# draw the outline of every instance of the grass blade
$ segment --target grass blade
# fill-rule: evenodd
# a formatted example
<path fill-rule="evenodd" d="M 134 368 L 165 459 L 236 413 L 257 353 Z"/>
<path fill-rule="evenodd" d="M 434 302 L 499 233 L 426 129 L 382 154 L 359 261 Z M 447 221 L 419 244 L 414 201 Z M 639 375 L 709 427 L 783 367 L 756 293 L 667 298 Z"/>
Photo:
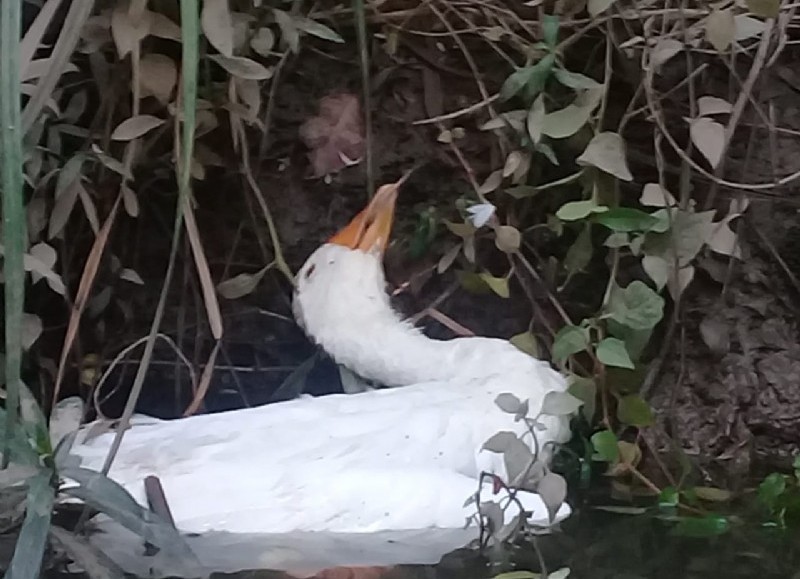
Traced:
<path fill-rule="evenodd" d="M 43 469 L 40 473 L 28 480 L 29 486 L 26 516 L 19 535 L 11 563 L 5 575 L 5 579 L 37 579 L 39 575 L 49 530 L 54 498 L 54 490 L 50 484 L 52 472 L 48 469 Z M 4 6 L 10 2 L 4 0 Z M 11 62 L 17 63 L 16 59 Z"/>
<path fill-rule="evenodd" d="M 52 52 L 49 69 L 45 75 L 39 79 L 34 92 L 30 99 L 26 104 L 22 117 L 23 135 L 31 128 L 49 99 L 52 98 L 52 93 L 67 65 L 80 38 L 80 34 L 85 23 L 91 14 L 94 6 L 94 0 L 82 0 L 78 2 L 72 2 Z M 20 59 L 17 51 L 11 61 L 16 64 Z M 7 4 L 18 4 L 19 0 L 12 2 L 2 1 L 4 9 Z M 12 56 L 8 53 L 2 52 L 4 60 Z M 14 38 L 20 39 L 19 32 Z"/>
<path fill-rule="evenodd" d="M 85 503 L 110 517 L 148 542 L 160 548 L 192 558 L 192 552 L 177 530 L 156 514 L 139 505 L 124 488 L 112 479 L 98 472 L 80 467 L 67 467 L 59 469 L 59 475 L 77 482 L 79 486 L 62 489 L 63 493 L 79 499 Z"/>
<path fill-rule="evenodd" d="M 3 218 L 5 317 L 5 374 L 7 394 L 6 405 L 7 415 L 4 443 L 6 450 L 15 433 L 19 407 L 19 394 L 21 381 L 22 331 L 22 318 L 24 302 L 24 278 L 23 257 L 25 246 L 25 216 L 23 202 L 22 140 L 20 103 L 19 50 L 21 31 L 21 0 L 4 0 L 0 5 L 0 105 L 0 164 Z M 6 451 L 3 458 L 3 466 L 7 465 L 8 455 Z"/>

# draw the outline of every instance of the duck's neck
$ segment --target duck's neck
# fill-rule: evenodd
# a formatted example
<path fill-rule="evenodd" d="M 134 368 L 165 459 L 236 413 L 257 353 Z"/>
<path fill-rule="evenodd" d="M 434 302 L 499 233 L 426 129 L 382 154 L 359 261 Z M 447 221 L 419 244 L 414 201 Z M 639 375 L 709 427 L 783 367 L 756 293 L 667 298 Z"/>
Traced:
<path fill-rule="evenodd" d="M 386 307 L 376 311 L 374 306 L 369 316 L 358 316 L 347 324 L 348 331 L 338 331 L 334 335 L 317 337 L 318 342 L 334 360 L 367 379 L 389 386 L 402 386 L 431 381 L 450 380 L 459 374 L 456 354 L 457 340 L 444 341 L 428 338 L 412 325 L 403 321 L 390 307 L 387 300 Z"/>

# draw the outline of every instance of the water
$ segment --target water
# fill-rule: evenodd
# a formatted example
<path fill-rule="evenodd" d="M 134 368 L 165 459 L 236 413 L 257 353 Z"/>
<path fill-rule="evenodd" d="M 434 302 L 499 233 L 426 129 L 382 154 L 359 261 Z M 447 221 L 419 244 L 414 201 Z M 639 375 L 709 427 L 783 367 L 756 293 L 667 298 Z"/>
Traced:
<path fill-rule="evenodd" d="M 307 577 L 322 579 L 488 579 L 505 572 L 517 570 L 540 571 L 540 561 L 544 561 L 549 573 L 569 566 L 571 579 L 785 579 L 800 579 L 800 535 L 772 528 L 734 524 L 730 533 L 710 538 L 692 538 L 676 536 L 671 525 L 652 517 L 619 515 L 584 509 L 565 522 L 559 532 L 535 538 L 537 550 L 528 542 L 509 549 L 481 554 L 477 550 L 457 547 L 469 541 L 475 531 L 425 531 L 409 533 L 350 536 L 330 536 L 310 533 L 256 538 L 231 535 L 189 539 L 194 552 L 207 554 L 216 549 L 215 564 L 226 572 L 212 572 L 211 577 L 233 579 L 284 579 Z M 95 545 L 116 559 L 123 552 L 126 570 L 141 578 L 157 576 L 148 567 L 154 559 L 148 559 L 119 536 L 112 536 Z M 174 570 L 173 576 L 198 576 Z"/>

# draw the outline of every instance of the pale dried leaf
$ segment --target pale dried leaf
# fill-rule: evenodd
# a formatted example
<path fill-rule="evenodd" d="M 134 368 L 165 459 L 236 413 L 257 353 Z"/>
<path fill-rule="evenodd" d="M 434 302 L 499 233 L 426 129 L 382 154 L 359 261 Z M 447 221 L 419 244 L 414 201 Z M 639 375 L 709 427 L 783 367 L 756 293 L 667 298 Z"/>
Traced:
<path fill-rule="evenodd" d="M 670 275 L 668 281 L 667 286 L 673 301 L 677 301 L 683 292 L 688 286 L 694 278 L 695 270 L 694 266 L 688 264 L 688 266 L 680 268 L 677 273 L 677 286 L 674 280 L 675 276 Z"/>
<path fill-rule="evenodd" d="M 490 452 L 503 453 L 514 445 L 519 440 L 513 432 L 507 431 L 502 431 L 495 434 L 483 444 L 483 449 L 490 451 Z"/>
<path fill-rule="evenodd" d="M 128 268 L 123 268 L 119 275 L 120 279 L 128 281 L 137 285 L 144 285 L 144 282 L 140 276 L 135 270 Z"/>
<path fill-rule="evenodd" d="M 48 276 L 52 271 L 57 261 L 57 254 L 54 248 L 45 242 L 40 242 L 30 248 L 29 255 L 36 259 L 27 261 L 29 266 L 24 268 L 30 271 L 33 283 L 36 283 L 43 278 Z"/>
<path fill-rule="evenodd" d="M 136 20 L 132 19 L 128 10 L 128 2 L 121 1 L 116 3 L 111 15 L 111 28 L 112 34 L 117 50 L 120 59 L 122 59 L 134 49 L 150 32 L 150 25 L 151 23 L 150 12 L 145 12 L 142 17 Z"/>
<path fill-rule="evenodd" d="M 120 190 L 123 200 L 124 207 L 129 216 L 136 218 L 139 213 L 139 208 L 138 199 L 133 190 L 123 183 L 120 186 Z"/>
<path fill-rule="evenodd" d="M 121 122 L 112 132 L 111 139 L 119 141 L 129 141 L 140 137 L 148 132 L 165 123 L 165 120 L 148 114 L 142 114 L 127 119 Z"/>
<path fill-rule="evenodd" d="M 23 350 L 29 350 L 33 344 L 37 341 L 42 332 L 43 327 L 41 319 L 36 315 L 25 312 L 22 318 L 22 324 L 21 339 Z"/>
<path fill-rule="evenodd" d="M 513 394 L 509 393 L 500 393 L 495 399 L 495 404 L 503 411 L 507 413 L 514 414 L 518 413 L 523 408 L 523 402 Z"/>
<path fill-rule="evenodd" d="M 726 145 L 725 140 L 725 127 L 719 123 L 705 117 L 700 117 L 692 121 L 690 127 L 690 135 L 693 143 L 709 162 L 712 168 L 716 168 L 720 162 Z"/>
<path fill-rule="evenodd" d="M 515 173 L 519 167 L 522 161 L 522 153 L 517 150 L 510 152 L 506 160 L 506 161 L 502 170 L 502 177 L 508 177 Z"/>
<path fill-rule="evenodd" d="M 496 227 L 495 232 L 495 243 L 499 250 L 508 253 L 513 253 L 517 251 L 521 244 L 521 235 L 519 230 L 512 226 L 506 225 Z"/>
<path fill-rule="evenodd" d="M 55 237 L 61 233 L 66 224 L 78 198 L 79 188 L 78 180 L 76 179 L 69 185 L 56 197 L 55 202 L 50 218 L 48 228 L 48 239 Z"/>
<path fill-rule="evenodd" d="M 708 116 L 718 114 L 728 114 L 732 112 L 733 108 L 729 102 L 720 98 L 712 96 L 703 96 L 698 99 L 698 116 Z"/>
<path fill-rule="evenodd" d="M 543 399 L 541 413 L 556 416 L 568 415 L 577 411 L 584 402 L 567 392 L 553 391 L 548 391 Z"/>
<path fill-rule="evenodd" d="M 600 14 L 606 11 L 617 0 L 587 0 L 587 10 L 592 17 L 595 17 Z"/>
<path fill-rule="evenodd" d="M 25 76 L 27 67 L 32 60 L 37 50 L 41 45 L 42 38 L 52 21 L 53 17 L 61 3 L 61 0 L 49 0 L 42 5 L 33 22 L 29 27 L 19 45 L 19 69 L 21 78 Z"/>
<path fill-rule="evenodd" d="M 223 68 L 230 74 L 238 78 L 254 80 L 264 80 L 269 79 L 272 75 L 272 71 L 261 64 L 249 58 L 238 56 L 233 56 L 229 57 L 222 55 L 214 55 L 209 57 Z"/>
<path fill-rule="evenodd" d="M 733 9 L 730 7 L 722 10 L 718 9 L 713 9 L 706 21 L 706 39 L 718 52 L 722 53 L 726 51 L 735 38 L 736 32 L 736 23 L 734 17 Z"/>
<path fill-rule="evenodd" d="M 499 188 L 502 183 L 503 177 L 503 170 L 494 170 L 487 178 L 484 182 L 478 189 L 478 193 L 485 195 L 493 192 Z"/>
<path fill-rule="evenodd" d="M 657 70 L 665 63 L 683 50 L 684 46 L 682 42 L 676 39 L 670 38 L 662 38 L 657 43 L 652 52 L 650 59 L 651 65 Z"/>
<path fill-rule="evenodd" d="M 149 31 L 151 35 L 159 38 L 181 42 L 182 38 L 181 28 L 164 14 L 150 11 L 149 16 L 151 22 Z"/>
<path fill-rule="evenodd" d="M 728 325 L 725 321 L 713 316 L 706 316 L 700 323 L 699 327 L 701 336 L 705 343 L 713 353 L 719 356 L 723 356 L 729 352 L 730 344 L 730 330 Z"/>
<path fill-rule="evenodd" d="M 40 78 L 46 76 L 50 71 L 55 61 L 53 57 L 33 60 L 28 66 L 25 75 L 20 79 L 23 83 L 27 81 Z M 73 72 L 79 72 L 80 69 L 73 63 L 67 63 L 64 68 L 62 74 Z"/>
<path fill-rule="evenodd" d="M 643 188 L 643 190 L 639 200 L 642 205 L 653 207 L 670 207 L 676 205 L 677 203 L 674 197 L 670 192 L 663 188 L 657 183 L 647 183 Z"/>
<path fill-rule="evenodd" d="M 563 477 L 553 472 L 548 472 L 538 483 L 536 490 L 547 507 L 550 522 L 552 522 L 566 497 L 567 491 L 567 483 Z"/>
<path fill-rule="evenodd" d="M 95 235 L 99 232 L 99 221 L 95 205 L 88 192 L 80 181 L 78 183 L 78 194 L 82 204 L 86 216 Z"/>
<path fill-rule="evenodd" d="M 221 54 L 228 57 L 233 57 L 233 25 L 228 0 L 204 0 L 201 15 L 201 26 L 206 37 L 211 45 Z"/>
<path fill-rule="evenodd" d="M 267 27 L 262 27 L 254 34 L 250 41 L 250 46 L 254 52 L 264 57 L 269 56 L 275 44 L 275 36 L 271 29 Z"/>
<path fill-rule="evenodd" d="M 631 181 L 633 178 L 627 165 L 625 149 L 625 144 L 621 136 L 614 132 L 606 131 L 595 135 L 576 162 L 581 165 L 589 165 L 611 174 L 624 181 Z"/>
<path fill-rule="evenodd" d="M 34 196 L 29 202 L 26 207 L 26 218 L 29 236 L 33 239 L 37 239 L 46 226 L 48 221 L 47 210 L 47 202 L 42 196 Z"/>
<path fill-rule="evenodd" d="M 534 102 L 527 116 L 527 132 L 534 144 L 539 143 L 541 140 L 546 112 L 544 101 L 544 94 L 540 94 Z"/>
<path fill-rule="evenodd" d="M 71 97 L 61 116 L 63 120 L 69 123 L 77 123 L 79 119 L 83 114 L 85 112 L 88 100 L 87 91 L 83 90 L 79 90 Z"/>
<path fill-rule="evenodd" d="M 739 14 L 734 18 L 735 22 L 735 29 L 734 40 L 738 42 L 759 36 L 763 33 L 766 27 L 766 23 L 759 19 L 748 16 L 743 14 Z"/>
<path fill-rule="evenodd" d="M 664 257 L 652 255 L 645 255 L 642 259 L 642 265 L 644 270 L 654 283 L 659 291 L 665 287 L 669 279 L 671 268 L 669 262 Z"/>
<path fill-rule="evenodd" d="M 737 217 L 735 216 L 729 217 L 716 224 L 713 232 L 707 242 L 710 249 L 717 253 L 739 259 L 741 258 L 741 251 L 738 244 L 736 235 L 730 227 L 729 223 L 730 219 Z"/>
<path fill-rule="evenodd" d="M 288 12 L 274 8 L 273 9 L 273 14 L 278 25 L 281 31 L 281 41 L 286 44 L 292 52 L 297 53 L 299 49 L 299 31 L 295 21 Z"/>
<path fill-rule="evenodd" d="M 223 297 L 227 299 L 238 299 L 253 292 L 269 268 L 268 265 L 254 274 L 242 273 L 235 276 L 218 284 L 217 289 L 218 293 Z"/>
<path fill-rule="evenodd" d="M 437 265 L 437 273 L 441 275 L 443 273 L 449 269 L 461 251 L 462 245 L 460 244 L 452 247 L 441 257 Z"/>
<path fill-rule="evenodd" d="M 247 108 L 248 115 L 246 118 L 252 121 L 258 118 L 259 113 L 261 106 L 261 91 L 258 81 L 238 78 L 235 81 L 238 95 Z"/>
<path fill-rule="evenodd" d="M 153 96 L 166 106 L 169 101 L 177 81 L 177 68 L 175 62 L 170 58 L 163 54 L 151 53 L 142 57 L 140 61 L 140 81 L 142 97 Z"/>

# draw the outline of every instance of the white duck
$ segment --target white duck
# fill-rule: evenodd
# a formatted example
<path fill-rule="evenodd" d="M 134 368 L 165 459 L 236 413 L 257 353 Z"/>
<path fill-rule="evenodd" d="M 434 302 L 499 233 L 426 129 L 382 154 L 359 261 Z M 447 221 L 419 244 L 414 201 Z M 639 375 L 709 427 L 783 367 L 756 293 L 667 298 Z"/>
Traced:
<path fill-rule="evenodd" d="M 397 316 L 386 294 L 382 258 L 392 225 L 398 184 L 381 187 L 366 209 L 310 256 L 297 275 L 294 299 L 295 317 L 308 334 L 338 362 L 360 375 L 393 388 L 293 400 L 260 407 L 166 421 L 138 416 L 127 431 L 109 474 L 145 506 L 144 478 L 150 474 L 159 477 L 178 530 L 201 535 L 190 539 L 193 550 L 207 567 L 224 571 L 255 565 L 229 550 L 251 536 L 259 546 L 256 563 L 278 569 L 307 564 L 309 553 L 325 558 L 313 544 L 307 552 L 287 555 L 287 544 L 297 550 L 297 538 L 282 541 L 276 555 L 265 535 L 281 541 L 281 534 L 353 536 L 374 533 L 385 549 L 390 534 L 397 545 L 427 529 L 448 529 L 455 534 L 442 545 L 426 537 L 396 556 L 406 563 L 427 562 L 477 536 L 474 519 L 476 504 L 464 504 L 477 491 L 482 470 L 506 477 L 502 456 L 482 449 L 485 442 L 498 431 L 526 432 L 526 426 L 496 406 L 496 396 L 507 392 L 529 402 L 530 415 L 537 415 L 547 392 L 567 389 L 562 375 L 503 340 L 474 337 L 443 341 L 430 339 Z M 87 438 L 90 426 L 80 431 L 71 450 L 87 469 L 100 470 L 111 445 L 113 432 Z M 388 564 L 386 554 L 373 546 L 359 549 L 360 557 L 338 545 L 330 549 L 334 560 L 319 561 L 318 568 L 338 564 Z M 104 532 L 92 540 L 129 569 L 137 564 L 123 545 L 127 532 L 104 522 Z M 548 443 L 568 440 L 568 417 L 542 416 L 536 442 L 546 460 L 551 455 Z M 521 491 L 517 496 L 535 524 L 548 525 L 547 508 L 537 494 Z M 480 501 L 499 500 L 488 483 L 480 490 Z M 558 522 L 570 514 L 565 503 L 554 518 Z M 505 512 L 508 521 L 519 512 L 515 503 Z M 524 440 L 533 448 L 529 433 Z M 463 531 L 471 516 L 472 526 Z"/>

